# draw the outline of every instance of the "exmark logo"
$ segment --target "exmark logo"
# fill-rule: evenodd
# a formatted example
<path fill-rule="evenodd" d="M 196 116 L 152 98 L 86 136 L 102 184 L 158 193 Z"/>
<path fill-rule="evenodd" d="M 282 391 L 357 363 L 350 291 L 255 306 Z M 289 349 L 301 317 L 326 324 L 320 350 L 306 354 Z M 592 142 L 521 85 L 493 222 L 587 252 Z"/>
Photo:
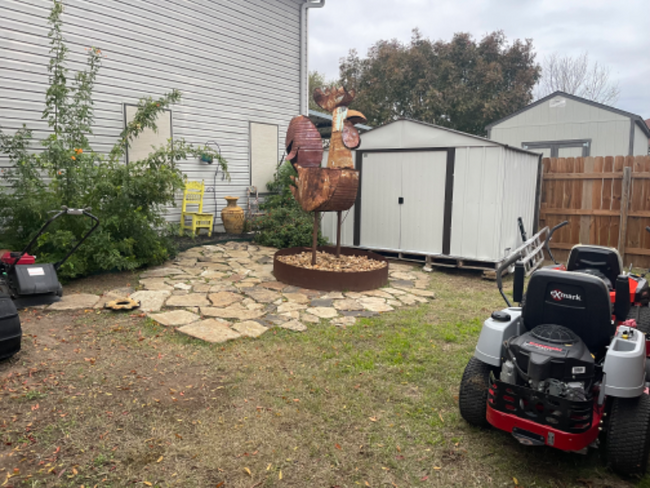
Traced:
<path fill-rule="evenodd" d="M 581 296 L 578 294 L 568 294 L 561 291 L 562 290 L 555 289 L 550 292 L 551 297 L 556 301 L 569 300 L 578 301 L 582 301 Z"/>

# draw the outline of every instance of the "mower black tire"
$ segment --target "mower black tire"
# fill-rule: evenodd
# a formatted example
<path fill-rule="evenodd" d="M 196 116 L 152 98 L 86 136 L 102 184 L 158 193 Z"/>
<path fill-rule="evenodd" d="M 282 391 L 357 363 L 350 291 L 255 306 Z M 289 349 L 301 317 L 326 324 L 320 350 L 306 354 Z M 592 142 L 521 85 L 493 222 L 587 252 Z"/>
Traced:
<path fill-rule="evenodd" d="M 650 335 L 650 307 L 646 306 L 632 306 L 628 314 L 627 318 L 636 320 L 638 330 L 645 333 L 646 335 Z"/>
<path fill-rule="evenodd" d="M 640 476 L 645 474 L 647 467 L 650 450 L 650 396 L 645 393 L 636 398 L 615 398 L 612 405 L 606 441 L 606 459 L 611 468 L 621 476 Z"/>
<path fill-rule="evenodd" d="M 478 427 L 488 427 L 489 425 L 486 416 L 488 393 L 490 378 L 490 374 L 494 368 L 473 356 L 469 361 L 464 371 L 461 382 L 459 396 L 459 407 L 461 415 L 469 424 Z"/>

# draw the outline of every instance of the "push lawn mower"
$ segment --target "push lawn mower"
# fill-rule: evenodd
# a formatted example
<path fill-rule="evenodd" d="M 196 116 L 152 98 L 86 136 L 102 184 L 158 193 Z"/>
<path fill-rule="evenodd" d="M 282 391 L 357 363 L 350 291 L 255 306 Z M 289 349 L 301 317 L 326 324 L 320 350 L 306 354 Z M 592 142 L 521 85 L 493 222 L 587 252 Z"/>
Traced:
<path fill-rule="evenodd" d="M 44 305 L 59 301 L 62 294 L 62 287 L 58 280 L 57 271 L 60 267 L 81 245 L 95 230 L 99 224 L 99 220 L 86 209 L 73 209 L 63 206 L 61 210 L 46 222 L 37 234 L 29 243 L 22 252 L 8 252 L 0 257 L 0 359 L 10 357 L 19 351 L 22 332 L 17 312 L 17 308 L 28 306 Z M 84 215 L 91 218 L 95 222 L 92 228 L 83 236 L 72 250 L 61 260 L 53 264 L 49 263 L 35 264 L 35 256 L 28 254 L 31 248 L 50 225 L 50 224 L 63 215 Z"/>
<path fill-rule="evenodd" d="M 607 461 L 614 470 L 624 476 L 645 474 L 650 450 L 650 397 L 646 392 L 646 336 L 633 325 L 623 325 L 631 305 L 627 275 L 621 275 L 614 280 L 616 299 L 612 309 L 609 289 L 601 278 L 585 273 L 543 269 L 531 274 L 523 308 L 512 306 L 503 292 L 501 276 L 504 270 L 521 258 L 515 254 L 503 263 L 497 273 L 498 288 L 506 300 L 507 308 L 493 313 L 484 323 L 474 355 L 466 366 L 460 386 L 459 405 L 462 417 L 474 426 L 492 426 L 510 433 L 525 446 L 546 445 L 565 451 L 585 453 L 588 447 L 603 445 Z M 513 301 L 523 302 L 524 266 L 519 261 L 515 266 Z"/>
<path fill-rule="evenodd" d="M 545 242 L 545 247 L 549 256 L 556 263 L 549 268 L 566 271 L 577 271 L 599 277 L 605 282 L 609 289 L 611 302 L 615 304 L 616 298 L 615 281 L 625 271 L 620 254 L 615 248 L 593 245 L 576 245 L 571 249 L 566 265 L 558 263 L 555 259 L 550 249 L 550 242 L 555 231 L 569 223 L 564 221 L 551 229 Z M 650 309 L 648 305 L 650 301 L 650 287 L 644 276 L 635 275 L 628 272 L 624 274 L 628 278 L 630 301 L 632 306 L 628 318 L 635 319 L 638 329 L 645 333 L 650 335 Z M 646 227 L 646 231 L 650 232 L 650 227 Z"/>

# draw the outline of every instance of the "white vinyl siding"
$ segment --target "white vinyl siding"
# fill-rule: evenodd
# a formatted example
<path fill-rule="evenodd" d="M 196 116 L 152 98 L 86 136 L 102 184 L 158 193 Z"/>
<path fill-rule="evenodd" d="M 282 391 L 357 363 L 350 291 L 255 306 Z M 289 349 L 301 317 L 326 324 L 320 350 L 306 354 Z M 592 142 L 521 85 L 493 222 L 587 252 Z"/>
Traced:
<path fill-rule="evenodd" d="M 109 151 L 124 125 L 123 104 L 135 104 L 141 96 L 159 97 L 175 88 L 182 91 L 182 101 L 173 107 L 173 137 L 200 145 L 215 141 L 229 164 L 231 183 L 217 178 L 216 193 L 220 210 L 225 206 L 224 195 L 244 197 L 250 182 L 250 121 L 275 125 L 282 134 L 292 117 L 299 112 L 300 4 L 299 0 L 138 0 L 66 0 L 63 17 L 64 35 L 68 42 L 70 75 L 84 67 L 86 47 L 97 46 L 106 56 L 95 87 L 95 118 L 93 147 L 102 152 Z M 47 136 L 47 124 L 40 120 L 48 81 L 47 71 L 49 46 L 47 19 L 52 3 L 44 0 L 3 0 L 0 5 L 0 126 L 9 134 L 26 122 L 39 140 Z M 217 164 L 210 165 L 194 160 L 179 163 L 189 180 L 205 180 L 208 187 L 204 211 L 214 212 L 212 184 Z M 176 222 L 180 217 L 180 208 L 170 209 L 169 219 Z M 283 149 L 277 140 L 276 155 Z M 0 157 L 0 166 L 7 165 L 7 160 Z"/>
<path fill-rule="evenodd" d="M 490 130 L 490 139 L 498 142 L 520 148 L 525 143 L 545 141 L 591 140 L 590 156 L 605 156 L 628 155 L 629 151 L 631 120 L 628 116 L 565 97 L 558 96 L 531 107 L 516 115 L 494 125 Z M 639 130 L 635 139 L 635 152 L 640 146 L 636 146 L 636 138 L 645 140 L 647 145 L 648 137 Z M 532 152 L 539 150 L 531 148 Z M 559 98 L 563 102 L 558 104 Z"/>

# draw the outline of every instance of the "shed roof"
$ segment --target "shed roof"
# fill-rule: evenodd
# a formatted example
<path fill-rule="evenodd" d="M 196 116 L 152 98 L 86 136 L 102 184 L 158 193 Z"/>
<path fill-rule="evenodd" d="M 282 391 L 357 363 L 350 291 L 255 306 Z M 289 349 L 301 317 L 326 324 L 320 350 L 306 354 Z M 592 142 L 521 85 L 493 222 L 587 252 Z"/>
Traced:
<path fill-rule="evenodd" d="M 633 120 L 642 130 L 647 137 L 650 138 L 650 128 L 645 122 L 641 116 L 603 104 L 561 91 L 556 91 L 503 118 L 492 123 L 486 126 L 486 131 L 497 125 L 526 111 L 543 103 L 557 96 L 561 96 L 571 100 L 593 106 L 594 107 L 628 117 Z"/>
<path fill-rule="evenodd" d="M 406 122 L 421 125 L 429 128 L 446 132 L 462 137 L 469 138 L 474 141 L 481 142 L 488 146 L 498 146 L 524 153 L 536 156 L 539 156 L 539 153 L 529 151 L 516 147 L 501 143 L 496 141 L 472 134 L 467 133 L 446 127 L 434 124 L 407 118 L 400 118 L 373 129 L 367 132 L 367 135 L 383 129 L 394 124 L 402 122 Z M 458 146 L 458 144 L 448 144 L 451 146 Z M 363 150 L 363 144 L 360 149 Z"/>

